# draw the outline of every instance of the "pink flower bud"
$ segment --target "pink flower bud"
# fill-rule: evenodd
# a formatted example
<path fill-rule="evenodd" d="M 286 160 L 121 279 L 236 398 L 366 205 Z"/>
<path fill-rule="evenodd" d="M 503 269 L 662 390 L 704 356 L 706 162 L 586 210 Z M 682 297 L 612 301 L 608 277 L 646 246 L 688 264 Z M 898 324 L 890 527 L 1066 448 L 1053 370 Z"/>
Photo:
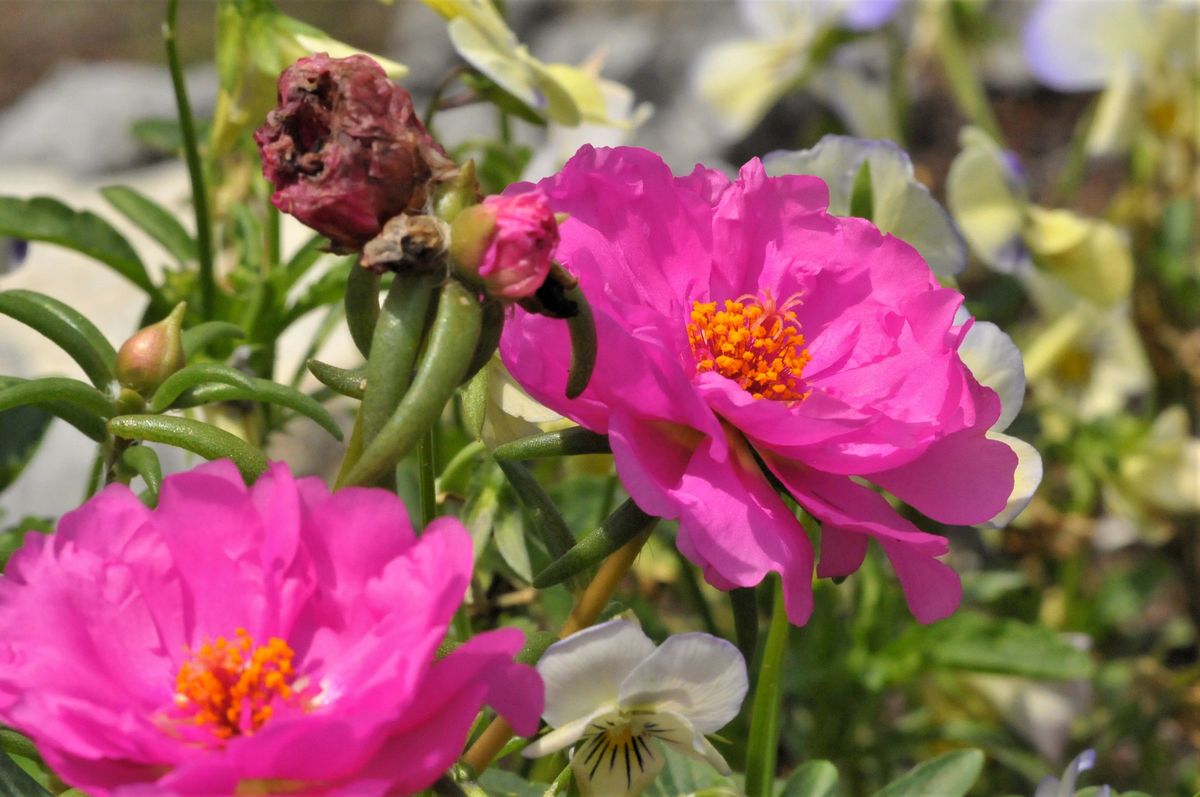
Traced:
<path fill-rule="evenodd" d="M 515 195 L 487 197 L 480 208 L 482 213 L 494 218 L 494 224 L 489 232 L 479 260 L 477 272 L 488 294 L 496 298 L 515 300 L 531 297 L 544 284 L 551 268 L 552 257 L 559 241 L 557 221 L 545 196 L 539 190 Z"/>
<path fill-rule="evenodd" d="M 416 114 L 409 92 L 389 80 L 381 66 L 363 54 L 335 60 L 324 53 L 301 59 L 283 72 L 278 81 L 278 105 L 254 136 L 261 153 L 264 176 L 276 187 L 271 203 L 331 239 L 340 249 L 357 250 L 378 234 L 387 220 L 402 213 L 422 210 L 430 197 L 431 183 L 452 176 L 456 166 L 429 135 Z"/>

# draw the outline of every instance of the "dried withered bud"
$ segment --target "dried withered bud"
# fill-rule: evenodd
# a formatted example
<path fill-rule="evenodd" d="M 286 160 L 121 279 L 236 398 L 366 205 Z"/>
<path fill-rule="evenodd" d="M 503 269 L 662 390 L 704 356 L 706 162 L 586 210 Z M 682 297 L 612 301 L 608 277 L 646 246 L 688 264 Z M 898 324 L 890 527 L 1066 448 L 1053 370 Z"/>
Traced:
<path fill-rule="evenodd" d="M 413 270 L 428 271 L 444 266 L 446 257 L 449 228 L 446 223 L 431 215 L 401 215 L 390 219 L 379 234 L 365 245 L 360 261 L 361 266 L 379 273 L 389 270 L 397 272 Z"/>
<path fill-rule="evenodd" d="M 301 59 L 283 72 L 278 81 L 278 107 L 269 113 L 266 124 L 255 133 L 266 177 L 276 187 L 271 203 L 331 239 L 337 249 L 356 252 L 379 233 L 388 220 L 403 213 L 423 211 L 435 184 L 453 176 L 457 167 L 421 124 L 408 91 L 388 80 L 383 68 L 364 54 L 337 59 L 321 54 Z"/>

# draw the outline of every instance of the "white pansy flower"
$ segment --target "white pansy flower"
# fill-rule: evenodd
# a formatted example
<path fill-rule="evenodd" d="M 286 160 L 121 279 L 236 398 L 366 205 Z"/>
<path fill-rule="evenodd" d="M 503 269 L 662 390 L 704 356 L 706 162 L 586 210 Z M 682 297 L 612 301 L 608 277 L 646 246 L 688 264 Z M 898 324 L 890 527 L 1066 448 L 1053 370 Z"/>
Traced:
<path fill-rule="evenodd" d="M 1076 783 L 1080 774 L 1094 766 L 1095 762 L 1095 752 L 1089 749 L 1084 751 L 1072 760 L 1064 772 L 1061 780 L 1052 776 L 1046 776 L 1039 784 L 1033 797 L 1074 797 L 1076 790 Z M 1109 786 L 1102 786 L 1094 797 L 1109 797 L 1111 790 Z"/>
<path fill-rule="evenodd" d="M 657 648 L 634 621 L 618 619 L 583 630 L 551 646 L 536 665 L 546 687 L 545 720 L 552 730 L 524 750 L 526 757 L 538 757 L 572 746 L 571 766 L 582 797 L 634 797 L 649 785 L 663 768 L 666 759 L 661 743 L 697 760 L 706 761 L 723 774 L 730 774 L 729 765 L 704 735 L 717 731 L 736 716 L 749 687 L 744 659 L 733 643 L 700 632 L 673 635 Z"/>
<path fill-rule="evenodd" d="M 1022 405 L 1026 388 L 1025 371 L 1020 351 L 1007 334 L 990 322 L 976 321 L 963 339 L 958 352 L 963 362 L 981 384 L 995 391 L 1001 402 L 1001 414 L 987 434 L 989 438 L 1005 443 L 1017 455 L 1018 463 L 1014 476 L 1014 488 L 1004 509 L 988 522 L 989 526 L 1004 527 L 1011 523 L 1028 504 L 1042 479 L 1043 467 L 1040 455 L 1031 445 L 1022 440 L 1002 433 L 1015 418 Z"/>
<path fill-rule="evenodd" d="M 820 177 L 828 185 L 830 196 L 829 213 L 836 216 L 850 215 L 854 186 L 863 167 L 868 168 L 872 200 L 871 220 L 881 231 L 890 233 L 914 247 L 939 277 L 952 277 L 965 269 L 967 258 L 966 244 L 947 213 L 915 176 L 912 163 L 907 154 L 892 142 L 827 134 L 811 149 L 796 151 L 779 151 L 768 154 L 763 160 L 768 175 L 803 174 Z"/>

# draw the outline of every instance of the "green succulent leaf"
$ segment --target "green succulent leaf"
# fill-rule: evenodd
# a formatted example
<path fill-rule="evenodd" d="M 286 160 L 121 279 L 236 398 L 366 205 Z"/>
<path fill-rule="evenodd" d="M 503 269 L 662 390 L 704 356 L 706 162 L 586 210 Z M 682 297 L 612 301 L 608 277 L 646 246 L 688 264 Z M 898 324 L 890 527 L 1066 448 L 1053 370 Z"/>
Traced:
<path fill-rule="evenodd" d="M 142 445 L 137 445 L 125 449 L 121 455 L 121 463 L 138 474 L 146 485 L 156 503 L 162 481 L 162 468 L 157 454 L 152 448 Z"/>
<path fill-rule="evenodd" d="M 525 460 L 537 458 L 604 453 L 611 453 L 611 449 L 607 436 L 596 433 L 581 427 L 573 427 L 565 430 L 556 431 L 515 440 L 496 447 L 493 451 L 493 456 L 499 461 Z"/>
<path fill-rule="evenodd" d="M 50 797 L 50 793 L 43 788 L 28 774 L 6 753 L 0 752 L 0 794 L 13 797 Z"/>
<path fill-rule="evenodd" d="M 0 197 L 0 235 L 56 244 L 79 252 L 106 264 L 145 292 L 149 298 L 153 309 L 160 315 L 165 315 L 171 309 L 171 304 L 151 280 L 138 254 L 123 236 L 104 219 L 88 211 L 76 211 L 57 200 L 47 197 L 20 199 L 12 197 Z"/>
<path fill-rule="evenodd" d="M 44 377 L 40 379 L 12 381 L 0 390 L 0 411 L 31 404 L 54 404 L 66 402 L 102 418 L 110 418 L 114 411 L 113 403 L 108 397 L 90 385 L 78 380 L 62 377 Z"/>
<path fill-rule="evenodd" d="M 152 413 L 159 413 L 168 409 L 184 391 L 204 383 L 216 383 L 235 386 L 250 391 L 255 389 L 254 378 L 236 369 L 226 366 L 202 363 L 187 366 L 168 377 L 158 388 L 150 398 L 147 409 Z"/>
<path fill-rule="evenodd" d="M 658 520 L 641 511 L 631 499 L 626 501 L 596 529 L 588 534 L 533 578 L 534 587 L 542 589 L 564 581 L 598 564 L 639 534 L 647 532 Z"/>
<path fill-rule="evenodd" d="M 267 469 L 268 462 L 262 451 L 232 434 L 195 419 L 158 415 L 125 415 L 110 419 L 108 427 L 113 435 L 126 439 L 163 443 L 194 452 L 210 460 L 228 458 L 232 460 L 247 481 L 253 481 Z"/>
<path fill-rule="evenodd" d="M 78 363 L 88 377 L 97 388 L 106 389 L 115 381 L 115 368 L 116 351 L 98 329 L 80 313 L 62 302 L 40 293 L 24 290 L 0 291 L 0 314 L 7 315 L 37 331 L 60 347 Z"/>
<path fill-rule="evenodd" d="M 942 797 L 961 797 L 966 794 L 978 779 L 982 771 L 984 756 L 981 750 L 972 749 L 952 751 L 920 764 L 876 793 L 875 797 L 928 797 L 933 794 Z"/>
<path fill-rule="evenodd" d="M 778 797 L 834 797 L 837 788 L 838 774 L 836 767 L 829 761 L 817 760 L 807 762 L 796 769 L 787 779 Z"/>
<path fill-rule="evenodd" d="M 314 421 L 338 440 L 342 440 L 343 434 L 335 419 L 324 406 L 311 397 L 295 389 L 264 379 L 250 377 L 250 386 L 214 383 L 199 385 L 180 394 L 170 405 L 170 409 L 181 409 L 225 401 L 254 401 L 282 406 Z"/>
<path fill-rule="evenodd" d="M 194 239 L 171 212 L 140 192 L 129 187 L 120 185 L 101 188 L 101 195 L 115 208 L 160 244 L 181 266 L 197 260 L 197 247 Z"/>

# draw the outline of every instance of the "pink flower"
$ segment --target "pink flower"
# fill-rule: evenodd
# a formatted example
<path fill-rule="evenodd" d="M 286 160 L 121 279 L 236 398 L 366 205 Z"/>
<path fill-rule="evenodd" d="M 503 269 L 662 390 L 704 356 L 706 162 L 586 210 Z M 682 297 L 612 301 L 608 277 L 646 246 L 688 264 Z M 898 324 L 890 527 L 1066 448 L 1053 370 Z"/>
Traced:
<path fill-rule="evenodd" d="M 124 486 L 111 486 L 62 520 L 54 536 L 31 535 L 0 578 L 0 720 L 30 736 L 59 777 L 92 795 L 210 795 L 297 793 L 312 795 L 409 795 L 431 785 L 456 759 L 482 702 L 489 702 L 523 734 L 535 732 L 543 704 L 542 687 L 534 669 L 513 662 L 523 635 L 513 628 L 480 634 L 443 659 L 433 657 L 469 581 L 472 564 L 471 540 L 457 519 L 438 519 L 417 539 L 400 500 L 381 489 L 345 489 L 331 496 L 317 479 L 294 480 L 284 465 L 275 465 L 248 491 L 232 464 L 223 460 L 166 479 L 157 510 L 149 510 Z"/>
<path fill-rule="evenodd" d="M 379 233 L 384 223 L 398 214 L 422 210 L 429 198 L 431 180 L 443 179 L 455 168 L 453 163 L 428 133 L 417 116 L 409 92 L 390 81 L 382 67 L 364 54 L 333 60 L 323 53 L 299 60 L 281 74 L 278 84 L 279 104 L 255 135 L 262 159 L 264 176 L 276 187 L 271 202 L 346 249 L 357 250 Z"/>
<path fill-rule="evenodd" d="M 501 354 L 515 377 L 538 401 L 609 438 L 622 482 L 643 511 L 679 521 L 678 546 L 718 589 L 755 585 L 771 570 L 781 573 L 791 621 L 803 624 L 811 613 L 814 554 L 809 537 L 773 487 L 774 481 L 822 524 L 819 577 L 845 576 L 860 567 L 870 537 L 879 543 L 896 570 L 911 610 L 924 623 L 950 615 L 962 597 L 959 578 L 936 558 L 948 552 L 946 539 L 920 531 L 857 477 L 864 477 L 937 521 L 961 525 L 986 521 L 1006 507 L 1018 459 L 1007 445 L 984 437 L 1001 410 L 996 394 L 976 381 L 955 352 L 970 325 L 953 323 L 963 297 L 939 285 L 916 250 L 859 219 L 828 216 L 826 184 L 809 176 L 767 177 L 757 159 L 744 166 L 736 182 L 702 167 L 677 179 L 656 154 L 633 148 L 598 150 L 584 147 L 559 174 L 539 183 L 555 211 L 568 213 L 556 255 L 578 278 L 595 314 L 599 355 L 591 385 L 576 401 L 563 398 L 570 349 L 550 320 L 519 311 L 506 328 Z"/>
<path fill-rule="evenodd" d="M 489 295 L 512 300 L 530 297 L 543 285 L 551 268 L 551 263 L 559 238 L 557 221 L 544 195 L 537 191 L 517 194 L 487 197 L 482 204 L 484 209 L 495 215 L 495 228 L 483 256 L 479 271 Z"/>

